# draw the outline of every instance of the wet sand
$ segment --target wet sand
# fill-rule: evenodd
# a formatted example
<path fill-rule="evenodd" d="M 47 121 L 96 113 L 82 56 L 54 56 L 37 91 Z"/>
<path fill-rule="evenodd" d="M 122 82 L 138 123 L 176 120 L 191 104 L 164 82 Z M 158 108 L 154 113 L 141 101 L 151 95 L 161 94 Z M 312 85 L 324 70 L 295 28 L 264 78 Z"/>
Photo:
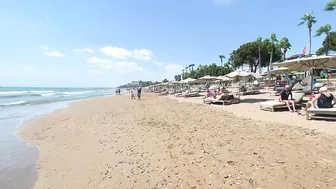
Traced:
<path fill-rule="evenodd" d="M 267 121 L 253 120 L 246 117 L 238 117 L 233 114 L 222 109 L 211 106 L 174 100 L 145 93 L 143 100 L 139 101 L 135 100 L 131 101 L 129 96 L 119 96 L 88 100 L 72 103 L 70 107 L 33 120 L 25 124 L 19 134 L 32 145 L 37 145 L 41 148 L 38 164 L 39 177 L 34 189 L 57 189 L 130 188 L 273 188 L 336 188 L 336 147 L 336 136 L 317 132 L 313 130 Z"/>

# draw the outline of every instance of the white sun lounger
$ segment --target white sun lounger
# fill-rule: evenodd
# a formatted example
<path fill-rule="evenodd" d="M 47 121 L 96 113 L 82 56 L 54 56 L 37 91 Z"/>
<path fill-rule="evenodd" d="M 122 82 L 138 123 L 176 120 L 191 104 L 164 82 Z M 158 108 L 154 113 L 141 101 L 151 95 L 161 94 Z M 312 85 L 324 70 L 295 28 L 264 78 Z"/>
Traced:
<path fill-rule="evenodd" d="M 325 109 L 319 108 L 315 108 L 311 107 L 307 110 L 306 114 L 306 118 L 307 120 L 316 119 L 320 119 L 335 120 L 336 122 L 336 105 L 332 108 L 323 108 Z"/>
<path fill-rule="evenodd" d="M 280 108 L 284 108 L 288 106 L 283 102 L 278 101 L 280 100 L 270 100 L 272 101 L 261 102 L 260 105 L 260 109 L 263 110 L 274 112 L 276 108 L 277 109 Z M 302 101 L 303 97 L 304 97 L 304 93 L 293 93 L 293 98 L 296 104 L 297 104 Z"/>

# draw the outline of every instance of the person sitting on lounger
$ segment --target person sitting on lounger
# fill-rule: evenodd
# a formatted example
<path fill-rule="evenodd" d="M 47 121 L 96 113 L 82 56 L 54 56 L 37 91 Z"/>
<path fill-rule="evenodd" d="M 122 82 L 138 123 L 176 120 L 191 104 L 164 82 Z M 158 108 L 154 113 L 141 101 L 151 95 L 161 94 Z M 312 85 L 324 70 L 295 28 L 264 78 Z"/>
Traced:
<path fill-rule="evenodd" d="M 212 97 L 216 98 L 215 97 L 215 95 L 208 89 L 207 88 L 205 98 Z"/>
<path fill-rule="evenodd" d="M 328 92 L 327 87 L 321 87 L 319 90 L 320 94 L 317 94 L 314 99 L 313 99 L 307 103 L 305 108 L 302 108 L 302 112 L 300 113 L 304 114 L 307 110 L 307 109 L 311 107 L 316 108 L 333 108 L 336 102 L 336 98 L 332 93 Z"/>
<path fill-rule="evenodd" d="M 292 100 L 293 95 L 289 86 L 290 85 L 286 85 L 284 90 L 281 91 L 279 97 L 280 102 L 282 102 L 286 103 L 287 106 L 290 112 L 292 112 L 296 111 L 295 104 L 296 103 Z M 291 110 L 290 105 L 292 105 L 293 109 L 294 110 Z M 288 97 L 291 96 L 291 98 Z"/>

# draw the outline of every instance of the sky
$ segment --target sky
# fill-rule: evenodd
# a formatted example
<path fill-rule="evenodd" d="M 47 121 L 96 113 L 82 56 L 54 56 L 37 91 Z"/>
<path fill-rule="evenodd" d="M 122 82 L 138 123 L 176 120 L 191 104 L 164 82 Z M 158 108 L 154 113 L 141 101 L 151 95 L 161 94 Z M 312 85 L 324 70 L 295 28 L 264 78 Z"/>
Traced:
<path fill-rule="evenodd" d="M 313 27 L 313 34 L 321 25 L 330 24 L 336 29 L 336 12 L 326 12 L 322 11 L 326 1 L 322 0 L 211 0 L 55 0 L 8 0 L 1 3 L 0 10 L 0 37 L 1 41 L 0 50 L 0 86 L 65 87 L 111 87 L 137 80 L 144 80 L 160 81 L 164 79 L 173 80 L 175 75 L 181 73 L 182 69 L 191 64 L 200 65 L 215 63 L 220 64 L 219 54 L 229 57 L 230 53 L 244 43 L 255 40 L 259 36 L 266 38 L 275 32 L 278 38 L 287 37 L 293 46 L 288 55 L 301 53 L 305 46 L 309 47 L 308 38 L 308 30 L 306 26 L 296 26 L 304 14 L 313 11 L 318 22 Z M 324 37 L 313 37 L 312 44 L 312 53 L 320 47 Z"/>

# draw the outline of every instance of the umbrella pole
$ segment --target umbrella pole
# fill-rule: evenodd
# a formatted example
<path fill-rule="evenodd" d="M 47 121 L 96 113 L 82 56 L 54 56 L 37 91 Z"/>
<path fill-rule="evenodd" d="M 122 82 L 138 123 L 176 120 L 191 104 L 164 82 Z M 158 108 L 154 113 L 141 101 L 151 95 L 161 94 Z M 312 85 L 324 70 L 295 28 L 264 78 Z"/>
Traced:
<path fill-rule="evenodd" d="M 314 79 L 313 74 L 313 68 L 311 68 L 310 72 L 311 70 L 310 76 L 311 74 L 311 95 L 313 95 L 313 77 Z"/>

